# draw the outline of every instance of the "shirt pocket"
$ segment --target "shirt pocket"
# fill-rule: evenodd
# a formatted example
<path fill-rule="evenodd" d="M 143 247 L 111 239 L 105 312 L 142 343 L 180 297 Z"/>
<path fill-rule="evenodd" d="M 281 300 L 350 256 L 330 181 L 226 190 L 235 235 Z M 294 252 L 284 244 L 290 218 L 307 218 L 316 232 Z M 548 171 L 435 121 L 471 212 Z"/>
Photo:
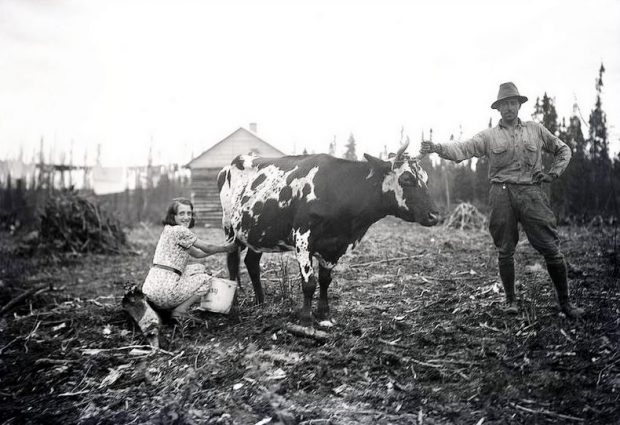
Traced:
<path fill-rule="evenodd" d="M 492 140 L 490 147 L 490 168 L 496 171 L 506 166 L 511 161 L 511 156 L 509 146 L 506 140 L 498 139 L 500 140 Z"/>
<path fill-rule="evenodd" d="M 527 166 L 531 167 L 535 166 L 538 160 L 539 151 L 538 147 L 535 142 L 524 140 L 524 147 L 523 151 L 524 157 L 524 162 Z"/>

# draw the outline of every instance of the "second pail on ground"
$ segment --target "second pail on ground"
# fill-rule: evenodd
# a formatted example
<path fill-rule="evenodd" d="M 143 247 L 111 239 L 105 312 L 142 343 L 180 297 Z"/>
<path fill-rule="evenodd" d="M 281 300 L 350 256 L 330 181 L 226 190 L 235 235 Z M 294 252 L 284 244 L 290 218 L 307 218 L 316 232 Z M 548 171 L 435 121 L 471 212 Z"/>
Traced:
<path fill-rule="evenodd" d="M 228 314 L 231 309 L 237 285 L 235 281 L 214 277 L 211 282 L 211 287 L 206 295 L 203 295 L 200 307 L 212 312 Z"/>

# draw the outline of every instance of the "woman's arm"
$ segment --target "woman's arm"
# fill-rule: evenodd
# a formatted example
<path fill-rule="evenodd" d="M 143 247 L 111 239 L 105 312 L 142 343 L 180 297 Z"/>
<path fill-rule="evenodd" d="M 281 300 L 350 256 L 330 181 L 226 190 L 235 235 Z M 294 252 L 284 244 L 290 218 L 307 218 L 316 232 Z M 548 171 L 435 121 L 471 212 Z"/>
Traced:
<path fill-rule="evenodd" d="M 225 253 L 234 252 L 237 248 L 236 244 L 232 243 L 223 245 L 218 245 L 210 244 L 200 239 L 197 239 L 189 250 L 190 255 L 195 258 L 202 258 L 218 253 Z"/>

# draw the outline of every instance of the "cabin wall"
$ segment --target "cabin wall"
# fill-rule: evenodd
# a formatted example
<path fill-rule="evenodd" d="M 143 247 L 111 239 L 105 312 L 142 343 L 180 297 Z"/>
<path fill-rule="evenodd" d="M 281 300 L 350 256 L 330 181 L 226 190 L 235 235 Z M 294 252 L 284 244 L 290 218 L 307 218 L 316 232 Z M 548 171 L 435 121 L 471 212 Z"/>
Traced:
<path fill-rule="evenodd" d="M 222 211 L 217 184 L 217 175 L 221 169 L 219 168 L 195 168 L 191 170 L 191 197 L 194 207 L 196 222 L 196 226 L 206 226 L 221 227 Z"/>

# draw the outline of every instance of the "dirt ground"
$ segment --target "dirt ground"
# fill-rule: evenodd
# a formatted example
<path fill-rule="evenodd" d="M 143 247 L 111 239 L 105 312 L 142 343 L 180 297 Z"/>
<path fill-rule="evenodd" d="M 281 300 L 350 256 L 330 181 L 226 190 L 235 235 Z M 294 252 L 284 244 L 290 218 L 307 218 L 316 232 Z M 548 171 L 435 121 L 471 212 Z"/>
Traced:
<path fill-rule="evenodd" d="M 0 318 L 0 423 L 9 424 L 374 424 L 620 424 L 620 285 L 613 273 L 617 255 L 613 250 L 614 228 L 562 228 L 563 249 L 570 263 L 573 299 L 588 312 L 581 321 L 569 321 L 557 310 L 542 258 L 526 243 L 520 244 L 516 258 L 520 314 L 513 318 L 502 313 L 502 292 L 490 238 L 485 231 L 459 231 L 442 227 L 427 228 L 388 218 L 373 226 L 359 247 L 340 261 L 329 293 L 335 324 L 325 340 L 295 336 L 286 331 L 286 323 L 294 323 L 301 296 L 297 267 L 290 254 L 263 255 L 262 265 L 267 305 L 255 308 L 248 276 L 243 273 L 237 313 L 228 316 L 196 311 L 202 320 L 181 333 L 177 327 L 164 327 L 161 351 L 151 351 L 119 306 L 126 282 L 141 283 L 145 276 L 161 229 L 143 226 L 129 233 L 134 255 L 42 258 L 11 256 L 12 240 L 6 235 L 0 236 L 0 308 L 31 287 L 44 286 Z M 208 257 L 206 265 L 216 275 L 226 277 L 224 256 Z M 213 241 L 223 241 L 221 230 L 199 229 L 198 234 Z"/>

